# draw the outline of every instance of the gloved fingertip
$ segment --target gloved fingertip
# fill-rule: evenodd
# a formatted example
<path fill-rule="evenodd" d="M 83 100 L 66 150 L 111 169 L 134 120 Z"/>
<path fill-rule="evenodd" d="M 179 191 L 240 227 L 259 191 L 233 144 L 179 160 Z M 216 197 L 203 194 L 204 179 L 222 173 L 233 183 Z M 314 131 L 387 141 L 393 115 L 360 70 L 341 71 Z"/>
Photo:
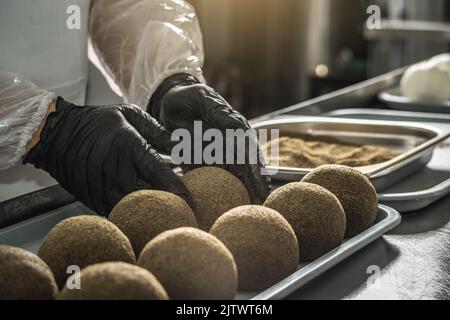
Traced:
<path fill-rule="evenodd" d="M 176 194 L 181 197 L 184 201 L 185 200 L 188 205 L 193 209 L 194 209 L 194 203 L 192 198 L 189 192 L 189 191 L 185 192 Z"/>

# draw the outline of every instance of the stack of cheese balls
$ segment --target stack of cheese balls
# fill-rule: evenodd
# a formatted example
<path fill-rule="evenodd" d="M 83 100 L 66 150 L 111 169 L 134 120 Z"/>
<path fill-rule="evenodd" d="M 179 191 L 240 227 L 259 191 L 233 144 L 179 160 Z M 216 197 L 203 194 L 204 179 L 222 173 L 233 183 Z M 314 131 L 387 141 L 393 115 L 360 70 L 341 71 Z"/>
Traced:
<path fill-rule="evenodd" d="M 311 172 L 301 182 L 288 184 L 274 191 L 262 206 L 250 204 L 249 194 L 239 179 L 221 168 L 205 167 L 188 172 L 182 179 L 192 197 L 192 208 L 181 198 L 168 192 L 152 190 L 137 191 L 126 196 L 114 207 L 107 219 L 90 215 L 72 217 L 59 222 L 45 237 L 37 255 L 10 246 L 0 246 L 0 299 L 176 299 L 234 299 L 238 290 L 254 291 L 268 288 L 296 271 L 300 263 L 318 258 L 341 244 L 345 236 L 350 237 L 368 228 L 373 222 L 377 213 L 377 197 L 372 185 L 359 171 L 344 166 L 323 166 Z"/>

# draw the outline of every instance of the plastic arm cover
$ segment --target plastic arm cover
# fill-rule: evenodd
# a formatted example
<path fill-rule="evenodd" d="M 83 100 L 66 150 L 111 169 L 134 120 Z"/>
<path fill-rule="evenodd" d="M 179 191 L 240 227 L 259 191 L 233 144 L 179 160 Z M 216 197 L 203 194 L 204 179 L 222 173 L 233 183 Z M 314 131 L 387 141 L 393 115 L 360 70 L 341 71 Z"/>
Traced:
<path fill-rule="evenodd" d="M 100 60 L 121 90 L 126 103 L 133 103 L 145 109 L 151 96 L 162 81 L 168 77 L 178 73 L 190 73 L 203 83 L 202 69 L 204 58 L 202 39 L 202 35 L 194 8 L 184 0 L 93 0 L 91 5 L 89 30 L 92 43 Z"/>
<path fill-rule="evenodd" d="M 33 134 L 38 128 L 47 112 L 48 107 L 55 98 L 55 94 L 38 88 L 35 84 L 23 78 L 21 75 L 4 71 L 0 71 L 0 170 L 7 169 L 19 161 L 24 155 L 26 151 L 26 147 Z"/>

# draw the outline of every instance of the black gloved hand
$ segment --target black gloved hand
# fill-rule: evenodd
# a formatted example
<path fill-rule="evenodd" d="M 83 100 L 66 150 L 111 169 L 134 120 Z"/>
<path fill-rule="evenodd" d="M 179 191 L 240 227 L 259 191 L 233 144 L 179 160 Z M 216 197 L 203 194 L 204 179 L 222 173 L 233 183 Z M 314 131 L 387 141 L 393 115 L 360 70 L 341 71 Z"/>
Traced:
<path fill-rule="evenodd" d="M 56 112 L 49 114 L 38 144 L 30 150 L 24 160 L 48 172 L 67 190 L 88 207 L 103 215 L 108 215 L 113 206 L 126 195 L 139 189 L 158 189 L 175 193 L 189 202 L 189 192 L 170 168 L 162 160 L 157 151 L 169 153 L 173 145 L 169 133 L 148 114 L 134 105 L 94 106 L 76 106 L 59 97 L 56 102 Z"/>
<path fill-rule="evenodd" d="M 168 78 L 161 84 L 153 95 L 146 110 L 154 117 L 168 130 L 172 132 L 176 129 L 181 128 L 189 130 L 192 135 L 194 128 L 194 121 L 202 120 L 203 131 L 212 128 L 218 129 L 225 135 L 225 129 L 242 129 L 245 131 L 251 128 L 248 121 L 239 113 L 230 106 L 215 90 L 208 86 L 202 84 L 193 76 L 186 74 L 178 74 Z M 262 203 L 268 195 L 270 190 L 270 177 L 261 175 L 261 169 L 264 165 L 261 160 L 263 156 L 258 156 L 258 164 L 249 164 L 249 144 L 246 144 L 246 164 L 229 164 L 224 167 L 239 178 L 246 186 L 251 198 L 252 203 Z M 252 135 L 250 143 L 256 144 L 258 155 L 260 151 L 256 136 Z"/>

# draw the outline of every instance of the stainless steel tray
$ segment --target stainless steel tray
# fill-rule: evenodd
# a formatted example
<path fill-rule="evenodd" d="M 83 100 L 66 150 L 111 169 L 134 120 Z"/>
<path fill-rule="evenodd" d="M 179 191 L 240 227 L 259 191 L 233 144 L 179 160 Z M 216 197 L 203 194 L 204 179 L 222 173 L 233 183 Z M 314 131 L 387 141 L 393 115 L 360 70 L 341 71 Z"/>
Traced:
<path fill-rule="evenodd" d="M 348 239 L 339 247 L 333 250 L 316 260 L 310 263 L 302 265 L 297 271 L 290 276 L 268 289 L 251 298 L 255 300 L 281 299 L 294 292 L 321 274 L 367 245 L 395 227 L 401 222 L 401 215 L 395 210 L 386 206 L 380 205 L 376 223 L 370 228 L 350 239 Z"/>
<path fill-rule="evenodd" d="M 339 247 L 333 250 L 316 260 L 310 263 L 301 265 L 297 271 L 285 279 L 266 290 L 259 292 L 239 292 L 236 298 L 237 300 L 250 299 L 260 300 L 277 299 L 281 299 L 287 296 L 321 274 L 392 229 L 400 223 L 401 217 L 397 211 L 391 208 L 384 206 L 379 206 L 379 210 L 377 219 L 374 225 L 360 234 L 350 239 L 348 239 Z M 52 211 L 40 216 L 30 219 L 0 230 L 0 244 L 5 244 L 20 247 L 35 253 L 38 251 L 41 241 L 54 225 L 66 218 L 82 214 L 95 214 L 81 204 L 77 202 Z"/>
<path fill-rule="evenodd" d="M 379 94 L 379 100 L 387 104 L 390 108 L 394 109 L 412 111 L 442 113 L 446 114 L 450 113 L 450 101 L 446 101 L 439 103 L 435 102 L 417 101 L 403 96 L 400 91 L 400 87 L 396 87 L 384 91 Z"/>
<path fill-rule="evenodd" d="M 371 180 L 377 190 L 381 190 L 391 185 L 423 167 L 428 163 L 431 158 L 435 146 L 450 136 L 450 132 L 436 126 L 407 122 L 380 121 L 353 119 L 339 119 L 327 117 L 310 117 L 290 116 L 253 123 L 253 129 L 280 129 L 280 136 L 286 135 L 307 134 L 313 136 L 328 136 L 336 138 L 341 141 L 359 144 L 368 144 L 389 147 L 400 154 L 393 159 L 379 164 L 361 167 L 356 167 L 361 171 Z M 271 178 L 286 181 L 298 181 L 313 169 L 307 168 L 268 167 L 277 173 Z"/>

